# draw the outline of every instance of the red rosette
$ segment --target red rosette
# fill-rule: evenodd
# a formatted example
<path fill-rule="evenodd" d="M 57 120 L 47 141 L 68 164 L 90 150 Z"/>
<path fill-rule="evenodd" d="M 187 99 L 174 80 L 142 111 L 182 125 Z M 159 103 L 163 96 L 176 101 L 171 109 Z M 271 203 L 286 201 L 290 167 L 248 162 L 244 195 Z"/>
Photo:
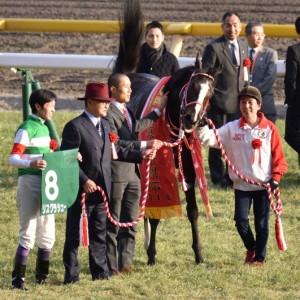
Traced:
<path fill-rule="evenodd" d="M 245 58 L 243 62 L 243 81 L 247 81 L 245 82 L 249 81 L 248 69 L 251 65 L 251 60 L 249 58 Z"/>
<path fill-rule="evenodd" d="M 245 58 L 243 62 L 243 66 L 246 67 L 250 67 L 251 65 L 251 60 L 249 58 Z"/>
<path fill-rule="evenodd" d="M 114 143 L 117 141 L 117 134 L 113 132 L 110 132 L 109 135 L 110 140 L 113 144 Z"/>
<path fill-rule="evenodd" d="M 54 151 L 58 149 L 58 144 L 56 140 L 52 139 L 50 141 L 50 148 L 53 152 Z"/>
<path fill-rule="evenodd" d="M 259 149 L 262 145 L 262 141 L 260 139 L 256 138 L 257 139 L 253 139 L 252 142 L 252 148 L 255 149 Z"/>
<path fill-rule="evenodd" d="M 117 134 L 113 132 L 110 132 L 109 134 L 109 138 L 111 142 L 112 154 L 112 158 L 116 160 L 117 158 L 118 160 L 118 157 L 115 146 L 115 141 L 116 143 L 118 136 L 117 138 Z"/>
<path fill-rule="evenodd" d="M 255 159 L 256 155 L 254 154 L 258 154 L 258 163 L 261 163 L 261 153 L 260 149 L 262 145 L 262 141 L 258 138 L 256 138 L 252 140 L 252 149 L 253 147 L 252 154 L 252 165 L 255 162 L 256 158 Z"/>

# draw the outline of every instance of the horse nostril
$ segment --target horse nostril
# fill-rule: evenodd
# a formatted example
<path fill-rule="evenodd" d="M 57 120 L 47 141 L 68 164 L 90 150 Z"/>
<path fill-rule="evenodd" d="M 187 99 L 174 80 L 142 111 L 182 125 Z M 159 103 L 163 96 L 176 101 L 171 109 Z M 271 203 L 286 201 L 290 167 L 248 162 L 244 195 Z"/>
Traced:
<path fill-rule="evenodd" d="M 184 119 L 185 123 L 185 125 L 192 126 L 196 124 L 197 122 L 197 121 L 195 122 L 192 116 L 193 115 L 185 115 Z"/>
<path fill-rule="evenodd" d="M 193 124 L 195 124 L 198 120 L 197 119 L 199 118 L 195 118 L 195 115 L 193 114 L 186 116 L 188 117 L 188 121 Z"/>

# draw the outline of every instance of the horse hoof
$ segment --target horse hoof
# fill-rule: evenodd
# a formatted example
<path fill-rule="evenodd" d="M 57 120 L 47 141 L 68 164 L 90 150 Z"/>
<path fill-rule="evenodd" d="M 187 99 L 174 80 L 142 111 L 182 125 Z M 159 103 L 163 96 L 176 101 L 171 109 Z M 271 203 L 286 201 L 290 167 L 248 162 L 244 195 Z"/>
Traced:
<path fill-rule="evenodd" d="M 200 264 L 204 263 L 204 261 L 202 257 L 200 258 L 195 258 L 196 264 Z"/>
<path fill-rule="evenodd" d="M 151 258 L 151 260 L 149 257 L 147 264 L 148 266 L 152 266 L 155 265 L 155 258 Z"/>

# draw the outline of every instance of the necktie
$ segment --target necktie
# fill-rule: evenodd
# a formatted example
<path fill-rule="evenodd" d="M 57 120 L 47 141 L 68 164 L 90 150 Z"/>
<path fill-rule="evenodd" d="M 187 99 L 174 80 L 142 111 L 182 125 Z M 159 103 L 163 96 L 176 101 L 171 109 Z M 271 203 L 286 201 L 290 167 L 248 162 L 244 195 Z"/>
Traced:
<path fill-rule="evenodd" d="M 232 58 L 233 64 L 237 65 L 237 60 L 235 52 L 236 52 L 236 48 L 234 44 L 235 43 L 230 43 L 230 49 Z"/>
<path fill-rule="evenodd" d="M 131 124 L 129 117 L 128 111 L 126 107 L 124 105 L 123 110 L 123 112 L 125 116 L 128 126 L 131 132 L 132 129 Z"/>
<path fill-rule="evenodd" d="M 104 139 L 104 131 L 103 130 L 101 121 L 99 120 L 96 125 L 96 127 L 98 131 L 100 136 Z"/>
<path fill-rule="evenodd" d="M 251 61 L 252 62 L 253 62 L 255 54 L 255 51 L 252 47 L 250 51 L 250 56 L 249 57 Z"/>
<path fill-rule="evenodd" d="M 254 58 L 255 54 L 255 50 L 252 48 L 251 48 L 249 57 L 251 62 L 250 69 L 250 73 L 252 71 Z"/>

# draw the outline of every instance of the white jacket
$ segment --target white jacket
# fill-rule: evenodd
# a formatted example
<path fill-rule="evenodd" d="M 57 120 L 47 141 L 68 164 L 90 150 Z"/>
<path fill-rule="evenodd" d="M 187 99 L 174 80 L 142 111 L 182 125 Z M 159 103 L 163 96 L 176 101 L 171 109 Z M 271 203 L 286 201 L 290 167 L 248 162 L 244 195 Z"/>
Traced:
<path fill-rule="evenodd" d="M 256 127 L 252 128 L 247 124 L 243 118 L 226 124 L 217 130 L 221 141 L 228 158 L 236 169 L 245 177 L 261 183 L 266 183 L 272 178 L 279 182 L 282 176 L 287 170 L 287 164 L 284 155 L 279 133 L 275 125 L 270 121 L 266 119 L 262 113 L 257 113 L 261 120 Z M 208 128 L 208 126 L 198 128 L 197 133 L 202 145 L 217 148 L 219 147 L 213 130 Z M 250 184 L 240 179 L 228 166 L 230 179 L 233 181 L 233 188 L 244 191 L 255 190 L 262 190 L 263 187 Z M 256 144 L 262 144 L 254 150 L 253 140 L 256 140 Z"/>

